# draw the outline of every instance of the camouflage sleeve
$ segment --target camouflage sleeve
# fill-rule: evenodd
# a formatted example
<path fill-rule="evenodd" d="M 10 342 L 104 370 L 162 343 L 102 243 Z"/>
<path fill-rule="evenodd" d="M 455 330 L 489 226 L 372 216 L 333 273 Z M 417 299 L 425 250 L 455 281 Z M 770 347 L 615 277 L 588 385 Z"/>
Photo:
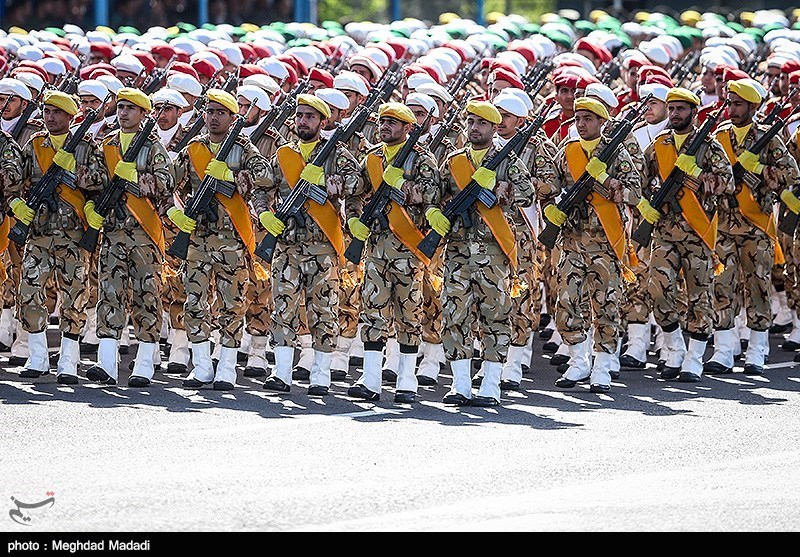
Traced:
<path fill-rule="evenodd" d="M 629 153 L 626 149 L 620 149 L 607 171 L 612 180 L 608 184 L 609 192 L 613 194 L 611 200 L 616 203 L 622 203 L 635 207 L 638 203 L 641 197 L 641 176 Z"/>
<path fill-rule="evenodd" d="M 245 200 L 253 202 L 254 208 L 255 204 L 251 198 L 261 196 L 264 188 L 267 188 L 274 183 L 273 169 L 266 158 L 262 156 L 255 146 L 248 140 L 245 145 L 242 162 L 239 171 L 235 173 L 234 180 L 236 184 L 238 192 L 243 196 Z"/>
<path fill-rule="evenodd" d="M 449 169 L 449 161 L 450 157 L 446 157 L 440 167 L 439 172 L 441 187 L 441 202 L 437 205 L 433 205 L 431 206 L 443 209 L 445 204 L 450 200 L 458 193 L 459 189 Z"/>
<path fill-rule="evenodd" d="M 336 150 L 335 170 L 333 176 L 326 178 L 329 194 L 334 193 L 337 197 L 344 200 L 344 214 L 348 216 L 359 216 L 363 206 L 363 199 L 366 194 L 366 182 L 355 156 L 345 147 L 340 145 Z"/>
<path fill-rule="evenodd" d="M 0 154 L 0 195 L 0 200 L 3 204 L 3 207 L 7 207 L 7 203 L 19 194 L 12 195 L 22 182 L 22 152 L 20 146 L 14 141 L 10 139 L 5 141 Z"/>
<path fill-rule="evenodd" d="M 530 172 L 521 160 L 514 153 L 510 153 L 508 161 L 508 165 L 506 170 L 507 184 L 510 189 L 507 193 L 503 191 L 503 183 L 499 181 L 495 190 L 501 205 L 511 205 L 518 208 L 531 206 L 536 200 L 536 194 Z"/>
<path fill-rule="evenodd" d="M 567 168 L 565 149 L 562 147 L 555 153 L 553 168 L 553 181 L 549 192 L 540 198 L 540 205 L 544 207 L 555 202 L 560 194 L 567 184 L 565 173 Z"/>
<path fill-rule="evenodd" d="M 35 155 L 33 149 L 33 144 L 29 141 L 21 150 L 21 179 L 19 183 L 9 184 L 5 194 L 8 202 L 16 197 L 25 197 L 30 188 L 31 181 L 34 173 Z"/>
<path fill-rule="evenodd" d="M 536 198 L 540 200 L 554 195 L 553 190 L 555 186 L 556 176 L 556 172 L 555 163 L 558 150 L 554 143 L 543 136 L 534 138 L 536 146 L 534 158 L 533 173 L 533 184 L 536 194 Z"/>
<path fill-rule="evenodd" d="M 702 182 L 705 191 L 713 195 L 731 194 L 735 191 L 735 187 L 732 168 L 721 144 L 716 139 L 712 139 L 707 142 L 708 147 L 703 154 L 702 160 L 698 159 L 697 164 L 701 169 L 700 181 Z"/>
<path fill-rule="evenodd" d="M 401 189 L 406 197 L 406 205 L 415 206 L 423 206 L 426 211 L 428 207 L 437 206 L 441 200 L 441 191 L 439 183 L 439 175 L 435 160 L 429 152 L 417 152 L 417 155 L 412 172 L 412 179 L 404 182 Z"/>
<path fill-rule="evenodd" d="M 102 150 L 96 142 L 92 141 L 87 142 L 89 147 L 87 151 L 86 161 L 78 161 L 78 167 L 76 171 L 76 182 L 85 192 L 98 192 L 103 190 L 108 182 L 109 178 Z"/>
<path fill-rule="evenodd" d="M 153 178 L 149 178 L 143 175 L 139 177 L 140 184 L 145 180 L 153 182 L 148 186 L 147 196 L 150 198 L 159 214 L 165 215 L 168 208 L 172 206 L 172 192 L 174 189 L 174 174 L 173 165 L 168 153 L 160 141 L 154 141 L 151 145 L 148 155 L 147 172 Z"/>
<path fill-rule="evenodd" d="M 174 162 L 174 169 L 175 177 L 174 192 L 181 200 L 185 201 L 187 197 L 191 194 L 192 187 L 191 182 L 191 163 L 189 158 L 187 149 L 183 149 L 177 156 Z"/>
<path fill-rule="evenodd" d="M 761 159 L 765 167 L 763 171 L 764 182 L 769 190 L 779 192 L 792 186 L 797 183 L 799 176 L 798 166 L 796 161 L 791 155 L 784 142 L 779 136 L 775 136 L 771 141 L 762 155 Z"/>
<path fill-rule="evenodd" d="M 645 165 L 642 186 L 643 197 L 650 199 L 652 197 L 652 193 L 656 188 L 660 181 L 657 164 L 655 156 L 655 150 L 652 143 L 644 152 Z"/>
<path fill-rule="evenodd" d="M 645 169 L 646 163 L 642 150 L 635 136 L 631 133 L 626 139 L 624 143 L 626 149 L 630 157 L 632 163 L 641 180 L 643 180 L 647 170 Z"/>

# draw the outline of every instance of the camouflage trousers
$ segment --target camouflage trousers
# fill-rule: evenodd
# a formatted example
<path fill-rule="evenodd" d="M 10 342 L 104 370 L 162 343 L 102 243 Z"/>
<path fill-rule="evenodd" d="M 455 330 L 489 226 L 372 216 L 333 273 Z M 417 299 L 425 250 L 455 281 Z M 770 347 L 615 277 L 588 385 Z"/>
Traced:
<path fill-rule="evenodd" d="M 563 246 L 557 272 L 560 280 L 560 286 L 555 314 L 556 327 L 563 340 L 569 345 L 578 344 L 585 340 L 591 327 L 594 326 L 594 349 L 599 352 L 615 354 L 620 330 L 620 307 L 622 295 L 622 285 L 621 268 L 618 258 L 606 240 L 602 238 L 576 246 Z"/>
<path fill-rule="evenodd" d="M 652 309 L 656 323 L 663 328 L 678 323 L 691 334 L 700 335 L 709 335 L 712 331 L 712 303 L 713 269 L 712 254 L 695 232 L 688 229 L 688 225 L 673 225 L 665 230 L 656 229 L 652 240 L 650 264 L 648 276 L 648 290 L 653 304 Z M 681 313 L 680 274 L 682 273 L 685 282 L 686 304 L 686 320 L 684 325 Z"/>
<path fill-rule="evenodd" d="M 162 318 L 162 257 L 158 248 L 143 229 L 139 227 L 104 231 L 99 253 L 97 317 L 97 337 L 120 339 L 128 324 L 128 316 L 132 324 L 135 338 L 142 342 L 154 343 L 159 341 Z"/>
<path fill-rule="evenodd" d="M 192 235 L 185 265 L 184 288 L 186 296 L 184 307 L 184 317 L 189 341 L 195 343 L 209 340 L 212 326 L 211 300 L 219 300 L 220 308 L 216 321 L 220 332 L 220 344 L 228 348 L 238 348 L 241 341 L 246 308 L 245 295 L 249 274 L 249 254 L 236 232 L 227 230 L 219 233 L 205 236 Z"/>
<path fill-rule="evenodd" d="M 86 287 L 88 279 L 88 253 L 77 245 L 83 234 L 83 230 L 68 230 L 45 236 L 32 237 L 27 242 L 22 260 L 19 290 L 19 304 L 17 317 L 25 331 L 33 333 L 44 331 L 48 326 L 50 312 L 46 304 L 46 287 L 51 278 L 55 280 L 57 295 L 61 302 L 60 321 L 60 329 L 62 333 L 77 337 L 82 331 L 85 325 L 87 296 Z"/>
<path fill-rule="evenodd" d="M 22 258 L 21 249 L 15 242 L 9 242 L 9 246 L 0 256 L 3 265 L 6 271 L 6 279 L 3 283 L 2 288 L 2 307 L 6 309 L 12 309 L 16 307 L 18 302 L 18 294 L 21 275 Z M 58 298 L 57 290 L 54 276 L 51 276 L 45 287 L 45 305 L 49 314 L 52 314 L 56 309 Z"/>
<path fill-rule="evenodd" d="M 95 307 L 98 303 L 99 291 L 99 249 L 89 254 L 88 270 L 87 297 L 87 308 Z"/>
<path fill-rule="evenodd" d="M 547 307 L 547 313 L 552 316 L 557 305 L 558 293 L 560 286 L 557 271 L 557 266 L 560 258 L 561 250 L 560 246 L 556 245 L 552 250 L 544 247 L 544 252 L 542 272 L 542 277 L 545 293 L 545 300 Z"/>
<path fill-rule="evenodd" d="M 424 269 L 424 278 L 422 284 L 423 303 L 422 314 L 422 340 L 431 344 L 441 344 L 442 314 L 441 296 L 443 281 L 443 249 L 438 249 L 435 253 L 429 266 Z"/>
<path fill-rule="evenodd" d="M 650 254 L 650 248 L 638 246 L 635 252 L 637 261 L 634 266 L 628 258 L 628 266 L 637 278 L 633 283 L 623 283 L 623 295 L 620 307 L 620 330 L 624 331 L 629 323 L 636 323 L 641 324 L 649 322 L 650 306 L 650 301 L 648 289 L 648 278 Z"/>
<path fill-rule="evenodd" d="M 412 254 L 392 232 L 387 231 L 376 235 L 368 240 L 365 250 L 364 265 L 364 277 L 361 290 L 362 315 L 365 322 L 361 336 L 363 343 L 384 343 L 395 330 L 397 342 L 402 345 L 420 346 L 422 331 L 422 292 L 424 277 L 424 264 Z"/>
<path fill-rule="evenodd" d="M 800 276 L 797 275 L 800 271 L 797 265 L 800 254 L 800 246 L 797 246 L 793 237 L 778 231 L 778 240 L 785 257 L 785 263 L 783 266 L 784 286 L 787 296 L 787 301 L 790 308 L 796 310 L 800 310 Z"/>
<path fill-rule="evenodd" d="M 360 276 L 363 272 L 359 265 L 355 265 L 348 261 L 345 261 L 345 269 L 348 277 L 346 280 L 344 273 L 340 282 L 339 305 L 339 310 L 340 336 L 350 339 L 355 338 L 358 332 L 358 328 L 360 317 L 361 298 L 360 285 Z"/>
<path fill-rule="evenodd" d="M 725 268 L 721 274 L 715 277 L 713 287 L 713 306 L 714 314 L 713 325 L 715 329 L 729 329 L 735 327 L 735 320 L 744 304 L 747 317 L 747 326 L 753 330 L 762 331 L 767 330 L 772 324 L 771 297 L 771 275 L 774 264 L 774 248 L 772 242 L 766 233 L 754 228 L 748 235 L 737 235 L 720 232 L 717 239 L 716 254 Z"/>
<path fill-rule="evenodd" d="M 272 316 L 274 345 L 279 346 L 293 346 L 297 337 L 301 332 L 301 299 L 304 303 L 306 323 L 312 338 L 312 345 L 315 350 L 328 353 L 334 350 L 339 335 L 339 319 L 338 315 L 340 286 L 339 259 L 331 244 L 319 242 L 308 245 L 300 243 L 278 245 L 272 263 L 272 292 L 274 308 Z"/>
<path fill-rule="evenodd" d="M 184 262 L 176 257 L 166 254 L 163 269 L 162 292 L 162 309 L 170 314 L 170 328 L 185 330 L 184 315 L 184 306 L 186 298 L 183 281 L 185 273 Z M 169 223 L 164 224 L 165 245 L 168 249 L 177 235 L 177 230 Z"/>
<path fill-rule="evenodd" d="M 505 362 L 511 338 L 511 318 L 512 300 L 510 294 L 510 266 L 507 258 L 498 245 L 479 244 L 472 242 L 451 242 L 446 246 L 444 279 L 442 298 L 443 320 L 443 346 L 448 360 L 452 361 L 470 358 L 473 352 L 473 323 L 477 322 L 477 335 L 482 344 L 482 355 L 484 360 L 494 362 Z"/>
<path fill-rule="evenodd" d="M 529 335 L 538 328 L 540 319 L 541 305 L 541 291 L 539 287 L 538 262 L 536 245 L 530 233 L 523 231 L 518 238 L 518 278 L 520 282 L 527 284 L 527 288 L 523 289 L 518 297 L 512 299 L 511 325 L 512 327 L 511 344 L 517 346 L 526 346 Z M 539 298 L 538 311 L 536 301 L 537 297 Z"/>
<path fill-rule="evenodd" d="M 272 297 L 271 284 L 269 276 L 262 279 L 257 276 L 255 270 L 255 265 L 251 265 L 249 284 L 246 295 L 247 307 L 245 318 L 245 329 L 251 336 L 267 336 L 271 329 Z M 256 246 L 260 243 L 266 235 L 266 230 L 256 230 Z M 269 272 L 269 265 L 262 261 L 258 263 L 263 266 L 265 271 Z"/>

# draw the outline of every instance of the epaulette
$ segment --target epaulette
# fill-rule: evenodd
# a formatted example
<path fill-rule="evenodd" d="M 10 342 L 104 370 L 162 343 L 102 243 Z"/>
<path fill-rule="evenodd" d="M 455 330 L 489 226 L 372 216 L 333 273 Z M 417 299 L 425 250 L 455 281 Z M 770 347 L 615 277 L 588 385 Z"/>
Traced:
<path fill-rule="evenodd" d="M 724 121 L 718 124 L 714 132 L 715 134 L 722 131 L 726 131 L 732 128 L 733 126 L 732 122 L 729 120 L 724 120 Z"/>
<path fill-rule="evenodd" d="M 35 137 L 40 137 L 49 135 L 46 129 L 43 129 L 33 133 L 30 138 L 31 140 Z"/>
<path fill-rule="evenodd" d="M 771 125 L 763 123 L 764 122 L 757 122 L 756 125 L 758 130 L 762 132 L 765 132 L 771 128 Z"/>
<path fill-rule="evenodd" d="M 377 151 L 381 149 L 382 145 L 383 144 L 379 143 L 377 144 L 372 146 L 368 148 L 365 152 L 365 154 L 369 154 Z"/>
<path fill-rule="evenodd" d="M 634 131 L 646 126 L 647 124 L 648 123 L 644 120 L 640 121 L 632 128 L 632 131 Z"/>
<path fill-rule="evenodd" d="M 663 136 L 668 135 L 672 133 L 672 129 L 667 128 L 659 132 L 653 139 L 653 141 Z"/>
<path fill-rule="evenodd" d="M 29 119 L 26 123 L 26 127 L 27 125 L 40 129 L 44 128 L 44 121 L 40 119 Z"/>

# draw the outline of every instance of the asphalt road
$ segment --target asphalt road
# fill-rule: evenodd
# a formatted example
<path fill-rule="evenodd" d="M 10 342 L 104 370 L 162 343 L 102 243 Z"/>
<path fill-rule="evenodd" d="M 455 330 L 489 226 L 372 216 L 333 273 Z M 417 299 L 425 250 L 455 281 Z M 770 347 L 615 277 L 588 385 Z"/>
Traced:
<path fill-rule="evenodd" d="M 53 375 L 31 382 L 22 379 L 0 359 L 0 485 L 9 509 L 0 509 L 0 532 L 110 531 L 125 532 L 182 531 L 551 531 L 582 532 L 797 531 L 800 527 L 800 366 L 778 347 L 782 337 L 772 335 L 770 362 L 764 376 L 744 376 L 739 366 L 732 375 L 707 377 L 695 384 L 660 381 L 653 362 L 643 371 L 624 371 L 607 395 L 590 394 L 586 384 L 564 392 L 552 385 L 558 375 L 536 339 L 531 372 L 524 377 L 521 392 L 504 393 L 502 407 L 457 409 L 441 404 L 451 378 L 444 374 L 436 387 L 420 387 L 420 401 L 412 407 L 393 405 L 393 387 L 385 387 L 380 403 L 363 403 L 346 398 L 346 389 L 359 374 L 354 368 L 347 382 L 334 383 L 330 397 L 308 398 L 305 384 L 295 383 L 289 395 L 273 395 L 261 389 L 261 380 L 242 379 L 234 392 L 183 390 L 179 377 L 157 374 L 154 386 L 146 390 L 100 386 L 83 381 L 77 387 L 58 386 Z M 15 502 L 32 504 L 52 497 L 53 503 L 25 511 L 30 520 L 21 525 L 10 514 Z M 121 365 L 124 386 L 130 354 Z"/>

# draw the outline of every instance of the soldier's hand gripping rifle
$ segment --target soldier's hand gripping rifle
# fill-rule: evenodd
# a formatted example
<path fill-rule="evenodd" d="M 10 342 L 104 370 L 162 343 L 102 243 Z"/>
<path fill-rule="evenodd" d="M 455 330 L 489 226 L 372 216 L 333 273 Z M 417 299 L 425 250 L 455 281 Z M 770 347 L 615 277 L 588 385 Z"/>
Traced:
<path fill-rule="evenodd" d="M 601 149 L 597 157 L 602 162 L 608 164 L 615 156 L 637 122 L 641 119 L 648 108 L 647 104 L 652 95 L 649 95 L 640 101 L 639 105 L 636 109 L 629 111 L 625 118 L 615 126 L 607 144 Z M 584 202 L 587 197 L 594 191 L 605 194 L 599 190 L 601 186 L 588 171 L 584 172 L 570 188 L 566 190 L 556 206 L 559 211 L 567 214 Z M 552 250 L 562 228 L 544 217 L 545 225 L 537 240 Z"/>
<path fill-rule="evenodd" d="M 441 213 L 452 223 L 459 217 L 466 228 L 471 227 L 473 223 L 470 213 L 473 206 L 478 202 L 490 209 L 497 204 L 497 198 L 494 192 L 481 186 L 475 179 L 471 179 L 469 183 L 454 196 L 445 206 Z M 509 140 L 503 148 L 484 160 L 481 166 L 494 172 L 499 166 L 512 152 L 516 152 L 529 141 L 531 137 L 544 121 L 544 117 L 550 105 L 546 104 L 536 118 L 525 125 Z M 420 251 L 428 257 L 432 258 L 443 237 L 432 228 L 417 246 Z"/>
<path fill-rule="evenodd" d="M 113 211 L 118 211 L 125 202 L 125 193 L 129 192 L 138 197 L 142 196 L 138 184 L 132 182 L 114 173 L 110 182 L 103 190 L 95 201 L 95 211 L 106 219 Z M 145 143 L 152 132 L 158 119 L 165 108 L 165 103 L 155 116 L 151 115 L 146 118 L 142 127 L 133 138 L 128 148 L 122 157 L 122 161 L 127 163 L 135 162 Z M 96 250 L 100 231 L 91 227 L 87 228 L 78 244 L 82 248 L 91 253 Z M 124 216 L 124 212 L 120 216 Z"/>
<path fill-rule="evenodd" d="M 679 193 L 688 175 L 681 169 L 675 166 L 659 188 L 653 195 L 649 203 L 655 209 L 659 211 L 668 204 L 674 212 L 681 213 L 679 202 Z M 683 154 L 690 156 L 696 156 L 705 139 L 716 125 L 718 119 L 730 102 L 727 98 L 721 107 L 707 118 L 692 140 L 687 146 Z M 649 246 L 654 225 L 646 220 L 642 220 L 630 237 L 643 247 Z"/>
<path fill-rule="evenodd" d="M 298 95 L 304 93 L 309 90 L 311 86 L 308 80 L 306 79 L 300 81 L 290 93 L 283 100 L 280 105 L 273 105 L 269 112 L 250 135 L 251 142 L 255 143 L 271 128 L 277 131 L 291 114 L 295 111 L 297 104 L 296 100 Z"/>
<path fill-rule="evenodd" d="M 46 203 L 52 213 L 58 210 L 58 186 L 77 189 L 75 174 L 65 169 L 53 162 L 41 178 L 30 190 L 24 203 L 34 211 L 34 218 L 40 207 Z M 63 150 L 70 154 L 74 154 L 80 142 L 88 132 L 98 115 L 97 111 L 90 109 L 79 126 L 64 146 Z M 29 230 L 29 226 L 18 219 L 16 223 L 9 231 L 8 238 L 21 246 L 25 244 Z"/>
<path fill-rule="evenodd" d="M 387 208 L 392 201 L 401 207 L 405 201 L 405 195 L 398 189 L 383 180 L 365 206 L 359 219 L 361 223 L 368 227 L 376 220 L 380 223 L 382 229 L 388 228 Z M 397 168 L 402 168 L 410 155 L 432 116 L 432 110 L 426 117 L 422 125 L 416 124 L 409 134 L 407 139 L 390 164 Z M 365 241 L 354 237 L 345 252 L 345 258 L 353 264 L 359 264 L 363 253 Z"/>
<path fill-rule="evenodd" d="M 228 198 L 232 197 L 236 190 L 235 184 L 218 179 L 206 173 L 200 185 L 188 199 L 183 213 L 191 219 L 197 220 L 198 216 L 205 213 L 216 220 L 216 214 L 212 214 L 216 205 L 211 203 L 217 193 Z M 244 126 L 244 119 L 241 115 L 237 117 L 222 143 L 214 159 L 224 162 L 234 145 Z M 181 229 L 166 252 L 183 260 L 186 260 L 190 238 L 190 234 Z"/>

